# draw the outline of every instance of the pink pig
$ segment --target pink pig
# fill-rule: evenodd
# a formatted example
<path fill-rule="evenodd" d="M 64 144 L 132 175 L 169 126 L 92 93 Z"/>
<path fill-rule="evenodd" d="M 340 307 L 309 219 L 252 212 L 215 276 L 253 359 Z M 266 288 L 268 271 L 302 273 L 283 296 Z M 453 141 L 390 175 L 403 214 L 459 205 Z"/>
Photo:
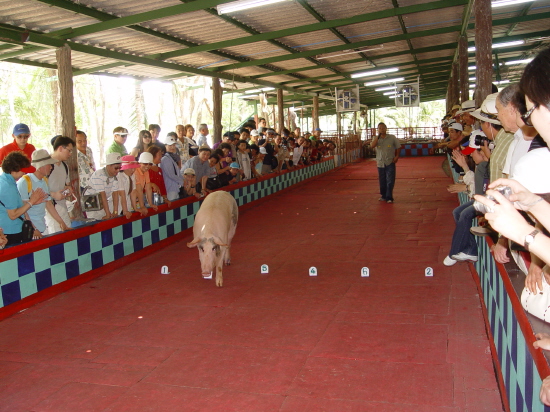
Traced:
<path fill-rule="evenodd" d="M 232 195 L 224 191 L 218 191 L 207 195 L 195 217 L 193 229 L 194 239 L 186 245 L 191 248 L 198 246 L 203 278 L 211 275 L 216 267 L 216 286 L 221 287 L 223 284 L 223 279 L 222 270 L 223 264 L 230 265 L 230 251 L 231 241 L 235 233 L 238 220 L 238 207 L 236 202 Z"/>

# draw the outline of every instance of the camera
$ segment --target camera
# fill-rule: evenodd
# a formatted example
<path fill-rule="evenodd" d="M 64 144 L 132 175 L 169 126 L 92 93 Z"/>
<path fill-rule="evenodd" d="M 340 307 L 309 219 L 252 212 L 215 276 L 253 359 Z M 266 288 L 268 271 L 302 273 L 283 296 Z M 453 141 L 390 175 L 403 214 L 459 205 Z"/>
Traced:
<path fill-rule="evenodd" d="M 484 146 L 484 142 L 487 141 L 488 143 L 488 147 L 491 151 L 492 150 L 494 149 L 494 145 L 493 141 L 488 138 L 485 134 L 477 133 L 476 133 L 474 137 L 474 144 L 480 148 Z"/>
<path fill-rule="evenodd" d="M 476 211 L 477 211 L 483 214 L 490 212 L 492 212 L 489 207 L 482 203 L 478 201 L 475 201 L 473 205 Z M 506 186 L 499 186 L 494 189 L 500 193 L 507 199 L 509 199 L 509 198 L 512 193 L 512 191 L 510 187 Z M 490 195 L 485 195 L 485 197 L 496 202 L 498 205 L 498 203 L 494 197 Z"/>

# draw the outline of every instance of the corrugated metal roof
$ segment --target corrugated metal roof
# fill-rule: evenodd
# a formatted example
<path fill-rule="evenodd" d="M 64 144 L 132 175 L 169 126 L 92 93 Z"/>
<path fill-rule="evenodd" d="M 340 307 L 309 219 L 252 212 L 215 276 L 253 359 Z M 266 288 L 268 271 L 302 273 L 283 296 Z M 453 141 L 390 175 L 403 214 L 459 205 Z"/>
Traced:
<path fill-rule="evenodd" d="M 0 0 L 0 59 L 52 67 L 56 65 L 55 48 L 66 39 L 73 47 L 73 65 L 75 72 L 86 71 L 155 78 L 192 74 L 217 75 L 230 82 L 234 79 L 241 85 L 274 85 L 291 81 L 285 88 L 290 94 L 305 89 L 322 87 L 322 92 L 327 93 L 337 84 L 364 84 L 364 79 L 350 80 L 350 73 L 372 69 L 396 66 L 411 79 L 422 73 L 421 78 L 442 77 L 448 79 L 429 86 L 438 96 L 443 96 L 447 86 L 451 59 L 454 55 L 467 0 L 397 0 L 397 15 L 383 17 L 380 13 L 395 9 L 393 0 L 302 0 L 288 1 L 220 16 L 212 8 L 196 10 L 181 14 L 163 13 L 163 9 L 174 6 L 188 8 L 196 5 L 215 6 L 212 0 L 193 1 L 163 0 Z M 550 0 L 539 0 L 533 3 L 493 9 L 493 38 L 499 42 L 509 39 L 529 39 L 524 45 L 496 51 L 500 60 L 506 61 L 533 54 L 549 43 L 550 29 Z M 365 20 L 332 27 L 319 26 L 336 19 L 357 19 L 358 15 Z M 499 74 L 515 79 L 520 75 L 522 68 L 506 66 Z M 118 26 L 117 18 L 127 18 L 147 13 L 143 19 Z M 473 14 L 467 34 L 470 45 L 474 45 L 475 33 Z M 362 103 L 373 104 L 378 97 L 369 90 L 362 90 L 363 95 L 370 97 Z M 26 44 L 24 30 L 30 31 L 30 44 Z M 468 58 L 473 65 L 476 56 L 471 52 Z M 364 53 L 350 53 L 354 47 Z M 269 38 L 257 37 L 269 33 Z M 52 32 L 64 33 L 53 37 Z M 498 24 L 507 18 L 507 24 Z"/>

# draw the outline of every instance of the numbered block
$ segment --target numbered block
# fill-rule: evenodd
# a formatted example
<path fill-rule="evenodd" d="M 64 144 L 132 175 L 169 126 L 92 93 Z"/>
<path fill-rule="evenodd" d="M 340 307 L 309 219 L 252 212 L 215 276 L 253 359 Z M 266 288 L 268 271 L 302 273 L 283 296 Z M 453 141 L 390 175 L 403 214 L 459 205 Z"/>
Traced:
<path fill-rule="evenodd" d="M 363 267 L 361 270 L 361 277 L 368 277 L 370 276 L 370 272 L 368 267 Z"/>
<path fill-rule="evenodd" d="M 434 276 L 433 272 L 433 268 L 429 267 L 428 266 L 425 270 L 425 276 L 428 277 L 432 277 Z"/>
<path fill-rule="evenodd" d="M 309 270 L 309 276 L 315 276 L 315 278 L 318 274 L 317 268 L 315 267 L 311 267 Z"/>
<path fill-rule="evenodd" d="M 170 273 L 168 267 L 169 266 L 162 266 L 161 270 L 161 274 L 168 274 Z"/>
<path fill-rule="evenodd" d="M 262 265 L 261 266 L 261 274 L 267 274 L 269 273 L 269 269 L 268 265 L 264 264 Z"/>

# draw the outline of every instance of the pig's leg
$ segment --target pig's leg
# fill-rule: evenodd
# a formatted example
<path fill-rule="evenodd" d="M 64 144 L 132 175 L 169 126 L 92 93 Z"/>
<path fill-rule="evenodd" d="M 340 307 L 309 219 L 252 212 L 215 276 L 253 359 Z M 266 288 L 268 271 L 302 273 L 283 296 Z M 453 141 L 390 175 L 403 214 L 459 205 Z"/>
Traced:
<path fill-rule="evenodd" d="M 225 265 L 229 265 L 231 264 L 230 249 L 230 245 L 225 248 L 224 257 L 224 261 Z"/>
<path fill-rule="evenodd" d="M 223 282 L 222 267 L 223 261 L 222 263 L 221 259 L 218 265 L 216 265 L 216 279 L 215 277 L 216 285 L 217 287 L 221 287 L 223 286 Z"/>

